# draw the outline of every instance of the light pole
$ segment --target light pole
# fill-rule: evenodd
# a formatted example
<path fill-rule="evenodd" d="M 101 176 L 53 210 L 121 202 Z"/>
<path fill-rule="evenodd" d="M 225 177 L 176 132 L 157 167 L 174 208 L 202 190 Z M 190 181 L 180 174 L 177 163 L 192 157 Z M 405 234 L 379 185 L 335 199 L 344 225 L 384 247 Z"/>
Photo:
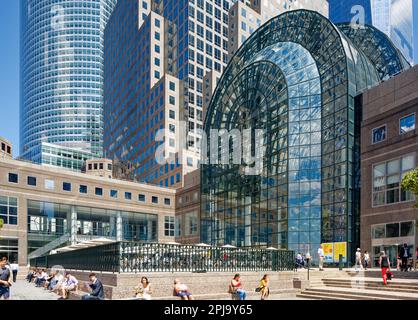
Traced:
<path fill-rule="evenodd" d="M 306 258 L 308 267 L 308 273 L 307 278 L 309 282 L 310 279 L 310 266 L 311 256 L 309 252 L 306 254 Z"/>

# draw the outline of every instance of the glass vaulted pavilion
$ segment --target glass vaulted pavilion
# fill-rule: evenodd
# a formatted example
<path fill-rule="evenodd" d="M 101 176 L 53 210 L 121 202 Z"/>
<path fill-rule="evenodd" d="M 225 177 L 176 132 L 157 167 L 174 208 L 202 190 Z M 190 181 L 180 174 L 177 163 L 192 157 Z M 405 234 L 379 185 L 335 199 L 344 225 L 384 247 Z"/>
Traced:
<path fill-rule="evenodd" d="M 347 242 L 349 253 L 358 241 L 359 201 L 359 125 L 361 108 L 356 97 L 364 90 L 409 67 L 406 61 L 386 36 L 372 27 L 353 32 L 346 26 L 336 26 L 315 11 L 299 10 L 283 14 L 269 21 L 254 33 L 232 59 L 219 83 L 207 112 L 204 129 L 208 138 L 207 164 L 202 165 L 201 241 L 214 245 L 225 245 L 286 248 L 297 251 L 314 253 L 321 242 Z M 258 174 L 247 175 L 245 162 L 216 163 L 226 152 L 232 160 L 235 146 L 232 134 L 225 148 L 221 138 L 211 142 L 211 129 L 226 130 L 252 130 L 251 143 L 243 143 L 242 150 L 251 149 L 252 156 L 261 162 Z M 260 138 L 265 150 L 257 149 L 256 138 Z"/>

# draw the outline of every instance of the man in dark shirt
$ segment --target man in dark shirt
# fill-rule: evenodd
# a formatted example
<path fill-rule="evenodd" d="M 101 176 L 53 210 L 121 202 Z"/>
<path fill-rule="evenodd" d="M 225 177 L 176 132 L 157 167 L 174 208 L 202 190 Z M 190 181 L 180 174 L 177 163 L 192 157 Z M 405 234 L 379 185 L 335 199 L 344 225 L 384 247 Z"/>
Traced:
<path fill-rule="evenodd" d="M 3 296 L 3 299 L 8 300 L 10 296 L 11 278 L 11 273 L 10 268 L 6 267 L 8 260 L 5 256 L 0 261 L 0 300 Z"/>
<path fill-rule="evenodd" d="M 400 256 L 402 261 L 401 270 L 407 272 L 408 270 L 408 259 L 410 256 L 409 249 L 407 243 L 404 243 L 403 247 L 401 247 L 400 252 Z"/>
<path fill-rule="evenodd" d="M 103 286 L 100 280 L 98 280 L 95 273 L 91 273 L 89 276 L 90 281 L 89 285 L 92 291 L 91 293 L 83 296 L 81 300 L 103 300 L 105 299 Z"/>

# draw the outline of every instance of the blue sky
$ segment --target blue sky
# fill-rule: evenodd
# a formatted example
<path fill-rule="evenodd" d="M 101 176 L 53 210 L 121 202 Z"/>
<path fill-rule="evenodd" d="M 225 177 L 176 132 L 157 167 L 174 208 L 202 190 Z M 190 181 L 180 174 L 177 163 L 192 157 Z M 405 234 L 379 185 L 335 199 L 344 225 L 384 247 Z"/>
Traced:
<path fill-rule="evenodd" d="M 17 0 L 0 0 L 0 135 L 12 142 L 14 147 L 14 156 L 18 156 L 19 150 L 19 1 Z"/>

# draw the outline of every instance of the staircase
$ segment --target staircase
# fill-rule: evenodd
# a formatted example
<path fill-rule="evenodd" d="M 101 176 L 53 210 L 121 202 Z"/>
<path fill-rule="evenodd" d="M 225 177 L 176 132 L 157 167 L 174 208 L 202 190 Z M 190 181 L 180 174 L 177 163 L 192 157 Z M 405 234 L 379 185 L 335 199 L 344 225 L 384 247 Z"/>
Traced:
<path fill-rule="evenodd" d="M 320 280 L 312 281 L 309 288 L 296 295 L 300 298 L 323 300 L 418 300 L 418 280 L 406 279 L 397 279 L 390 281 L 387 286 L 384 286 L 381 279 L 358 277 L 350 278 L 328 278 Z"/>
<path fill-rule="evenodd" d="M 46 254 L 52 250 L 55 249 L 65 243 L 69 241 L 71 237 L 70 234 L 64 234 L 64 235 L 50 242 L 46 245 L 32 252 L 28 255 L 28 260 L 42 256 Z"/>

